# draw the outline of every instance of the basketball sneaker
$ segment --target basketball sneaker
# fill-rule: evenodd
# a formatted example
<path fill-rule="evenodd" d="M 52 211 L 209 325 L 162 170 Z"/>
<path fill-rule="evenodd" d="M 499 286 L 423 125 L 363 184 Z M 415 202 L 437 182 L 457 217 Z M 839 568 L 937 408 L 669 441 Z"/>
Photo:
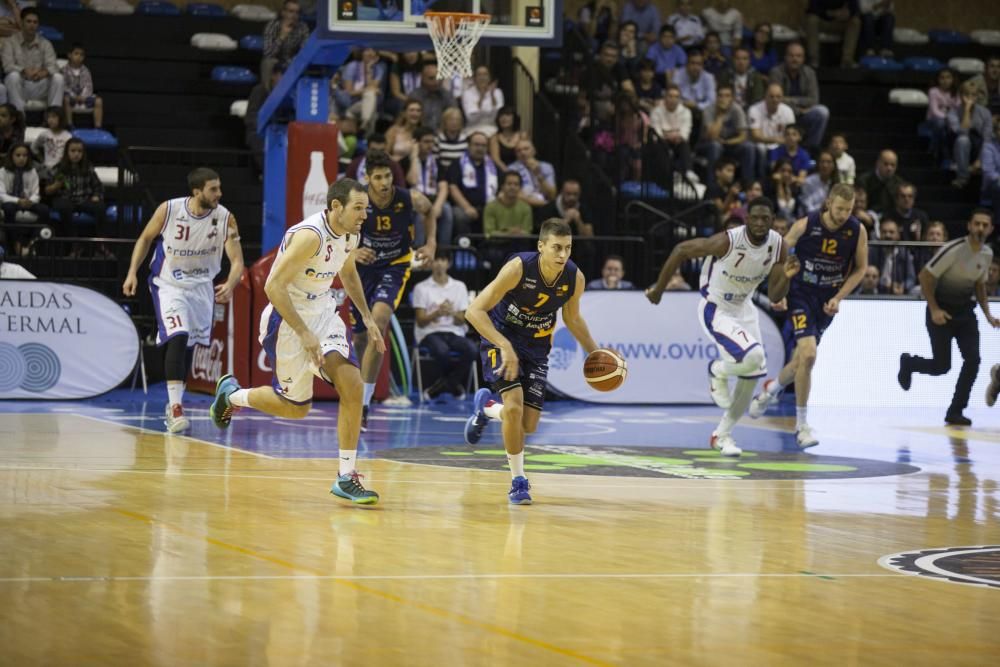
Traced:
<path fill-rule="evenodd" d="M 749 408 L 748 413 L 751 418 L 756 419 L 764 415 L 771 406 L 777 403 L 783 390 L 774 378 L 765 382 L 760 393 L 753 399 Z"/>
<path fill-rule="evenodd" d="M 529 505 L 533 503 L 529 492 L 530 488 L 530 484 L 526 477 L 520 476 L 512 478 L 512 486 L 508 493 L 509 503 L 516 505 Z"/>
<path fill-rule="evenodd" d="M 996 364 L 991 367 L 990 376 L 991 380 L 986 390 L 986 404 L 990 407 L 994 406 L 1000 393 L 1000 364 Z"/>
<path fill-rule="evenodd" d="M 708 366 L 709 383 L 710 395 L 717 406 L 723 409 L 727 409 L 731 406 L 732 400 L 727 379 L 715 375 L 712 371 L 712 365 L 715 361 L 711 361 Z"/>
<path fill-rule="evenodd" d="M 905 391 L 909 391 L 912 384 L 912 370 L 910 366 L 911 355 L 907 353 L 900 354 L 899 369 L 897 376 L 897 380 L 901 388 Z"/>
<path fill-rule="evenodd" d="M 710 446 L 714 449 L 718 450 L 723 456 L 730 457 L 739 457 L 742 453 L 742 449 L 736 445 L 734 439 L 729 435 L 720 436 L 715 432 L 713 432 L 710 439 Z"/>
<path fill-rule="evenodd" d="M 171 405 L 167 404 L 165 412 L 165 418 L 164 423 L 168 432 L 173 433 L 178 433 L 186 430 L 190 427 L 190 423 L 184 414 L 182 405 L 178 404 Z"/>
<path fill-rule="evenodd" d="M 231 421 L 232 414 L 239 409 L 230 402 L 229 397 L 233 393 L 241 388 L 238 382 L 234 376 L 230 374 L 226 374 L 218 380 L 215 394 L 215 398 L 209 409 L 210 416 L 216 427 L 224 429 L 228 427 Z"/>
<path fill-rule="evenodd" d="M 468 419 L 465 426 L 464 433 L 466 443 L 473 446 L 479 442 L 485 429 L 489 422 L 489 418 L 485 413 L 486 406 L 491 403 L 491 391 L 487 388 L 481 388 L 476 393 L 473 400 L 474 404 L 473 414 Z"/>
<path fill-rule="evenodd" d="M 369 406 L 365 404 L 362 409 L 361 428 L 361 432 L 366 432 L 368 428 Z"/>
<path fill-rule="evenodd" d="M 360 480 L 363 476 L 354 471 L 339 476 L 332 486 L 330 493 L 341 498 L 347 499 L 356 504 L 372 505 L 377 503 L 379 499 L 379 495 L 374 491 L 365 489 Z"/>
<path fill-rule="evenodd" d="M 797 443 L 800 449 L 805 449 L 813 447 L 820 443 L 814 434 L 810 426 L 804 425 L 797 429 L 796 438 Z"/>

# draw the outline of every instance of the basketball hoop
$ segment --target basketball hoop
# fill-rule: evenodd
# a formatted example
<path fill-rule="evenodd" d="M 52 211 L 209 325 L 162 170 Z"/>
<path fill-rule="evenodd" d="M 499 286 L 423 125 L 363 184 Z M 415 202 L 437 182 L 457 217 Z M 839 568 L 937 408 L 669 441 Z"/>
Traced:
<path fill-rule="evenodd" d="M 438 61 L 437 79 L 451 79 L 456 73 L 465 78 L 472 77 L 471 54 L 491 19 L 491 15 L 455 12 L 425 12 L 423 16 L 427 23 L 428 30 L 433 42 Z"/>

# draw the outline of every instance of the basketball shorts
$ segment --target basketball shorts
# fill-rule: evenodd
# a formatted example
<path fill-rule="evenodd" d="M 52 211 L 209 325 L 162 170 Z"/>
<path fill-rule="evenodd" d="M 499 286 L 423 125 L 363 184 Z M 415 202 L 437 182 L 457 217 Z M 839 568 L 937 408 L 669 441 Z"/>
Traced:
<path fill-rule="evenodd" d="M 519 378 L 511 381 L 505 380 L 498 369 L 502 362 L 500 349 L 482 337 L 480 349 L 485 382 L 490 385 L 493 391 L 502 396 L 507 391 L 518 387 L 522 388 L 524 404 L 540 411 L 543 407 L 547 382 L 549 345 L 550 338 L 544 338 L 546 343 L 544 347 L 531 343 L 523 343 L 515 336 L 508 336 L 513 346 L 519 361 Z"/>
<path fill-rule="evenodd" d="M 835 296 L 836 292 L 807 291 L 789 292 L 788 299 L 788 321 L 791 326 L 793 336 L 796 341 L 801 338 L 814 336 L 818 344 L 825 331 L 833 321 L 834 316 L 826 313 L 823 308 L 824 304 Z"/>
<path fill-rule="evenodd" d="M 703 299 L 699 303 L 698 309 L 699 319 L 706 334 L 714 340 L 719 350 L 721 359 L 733 362 L 741 362 L 751 349 L 762 346 L 758 312 L 751 302 L 746 301 L 741 309 L 722 308 L 710 301 Z M 766 374 L 766 366 L 760 369 L 760 375 Z"/>
<path fill-rule="evenodd" d="M 270 303 L 261 314 L 259 339 L 273 370 L 272 386 L 277 394 L 292 403 L 301 405 L 311 402 L 313 394 L 313 378 L 317 377 L 332 384 L 331 378 L 308 357 L 297 334 L 282 318 Z M 331 299 L 328 307 L 313 314 L 300 314 L 311 332 L 319 339 L 323 357 L 333 353 L 339 354 L 355 366 L 359 366 L 353 347 L 348 339 L 345 323 L 337 311 L 335 302 Z"/>
<path fill-rule="evenodd" d="M 374 267 L 358 265 L 358 271 L 362 284 L 367 305 L 372 308 L 376 302 L 383 302 L 389 304 L 394 312 L 398 306 L 411 272 L 410 263 Z M 351 309 L 353 332 L 359 333 L 365 330 L 360 313 L 352 302 Z"/>
<path fill-rule="evenodd" d="M 210 282 L 193 283 L 190 287 L 181 288 L 154 278 L 149 283 L 157 324 L 157 345 L 162 345 L 175 336 L 184 334 L 188 336 L 187 346 L 191 347 L 197 344 L 209 346 L 214 312 L 214 285 Z"/>

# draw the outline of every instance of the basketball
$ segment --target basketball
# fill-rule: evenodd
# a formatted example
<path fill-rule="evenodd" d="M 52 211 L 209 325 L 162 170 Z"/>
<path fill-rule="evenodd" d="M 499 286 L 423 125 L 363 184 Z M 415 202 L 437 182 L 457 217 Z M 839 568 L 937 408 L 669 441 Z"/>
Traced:
<path fill-rule="evenodd" d="M 598 349 L 588 355 L 584 364 L 584 376 L 591 387 L 599 391 L 612 391 L 621 386 L 627 376 L 627 368 L 624 360 L 614 352 L 606 349 Z"/>

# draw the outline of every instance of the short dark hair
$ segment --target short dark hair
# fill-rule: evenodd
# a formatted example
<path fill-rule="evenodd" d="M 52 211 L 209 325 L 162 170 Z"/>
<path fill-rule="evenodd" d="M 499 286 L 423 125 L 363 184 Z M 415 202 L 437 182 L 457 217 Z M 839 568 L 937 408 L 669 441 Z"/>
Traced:
<path fill-rule="evenodd" d="M 974 208 L 970 216 L 970 220 L 977 215 L 982 215 L 987 216 L 990 220 L 992 225 L 993 219 L 993 213 L 990 209 L 980 206 L 975 208 Z"/>
<path fill-rule="evenodd" d="M 737 165 L 736 161 L 730 158 L 722 158 L 717 160 L 714 166 L 714 170 L 718 171 L 727 166 L 731 166 L 735 169 Z"/>
<path fill-rule="evenodd" d="M 571 227 L 561 218 L 549 218 L 542 223 L 539 234 L 539 240 L 543 242 L 550 236 L 571 236 L 572 232 Z"/>
<path fill-rule="evenodd" d="M 220 179 L 219 174 L 211 168 L 203 167 L 199 167 L 189 172 L 187 179 L 190 190 L 203 189 L 206 183 L 211 180 L 216 180 Z"/>
<path fill-rule="evenodd" d="M 775 210 L 774 204 L 772 200 L 765 196 L 760 196 L 750 201 L 747 207 L 748 214 L 755 207 L 764 206 L 773 214 Z"/>
<path fill-rule="evenodd" d="M 601 44 L 600 49 L 601 50 L 610 48 L 620 52 L 620 47 L 618 43 L 612 40 L 607 40 Z"/>
<path fill-rule="evenodd" d="M 691 58 L 696 56 L 700 57 L 704 59 L 704 54 L 702 49 L 697 47 L 691 49 L 687 54 L 688 61 L 689 63 Z"/>
<path fill-rule="evenodd" d="M 513 176 L 517 178 L 520 185 L 523 185 L 523 178 L 520 172 L 511 169 L 503 172 L 501 179 L 501 184 L 505 183 L 508 178 Z"/>
<path fill-rule="evenodd" d="M 706 31 L 704 39 L 706 40 L 710 37 L 714 37 L 720 40 L 721 43 L 721 38 L 719 32 L 714 30 L 711 30 L 707 32 Z"/>
<path fill-rule="evenodd" d="M 602 267 L 607 264 L 608 261 L 617 261 L 621 263 L 624 268 L 624 259 L 621 255 L 615 254 L 610 254 L 605 257 L 602 263 Z"/>
<path fill-rule="evenodd" d="M 36 8 L 32 7 L 26 7 L 20 10 L 22 21 L 26 17 L 30 15 L 34 15 L 35 17 L 40 19 L 40 16 Z"/>
<path fill-rule="evenodd" d="M 793 130 L 799 133 L 800 138 L 804 136 L 803 130 L 801 125 L 794 123 L 788 125 L 784 128 L 786 132 L 789 130 Z"/>
<path fill-rule="evenodd" d="M 668 32 L 676 36 L 676 31 L 672 24 L 664 23 L 661 27 L 659 31 L 659 36 L 667 32 Z"/>
<path fill-rule="evenodd" d="M 82 51 L 86 52 L 86 48 L 82 43 L 78 42 L 73 42 L 70 47 L 69 51 L 66 53 L 70 53 L 73 51 L 78 49 Z"/>
<path fill-rule="evenodd" d="M 326 201 L 329 208 L 331 202 L 335 200 L 341 203 L 342 206 L 347 206 L 352 192 L 357 192 L 366 193 L 366 188 L 361 183 L 354 179 L 347 178 L 343 178 L 331 184 L 328 190 Z"/>
<path fill-rule="evenodd" d="M 418 142 L 424 137 L 428 135 L 435 135 L 436 133 L 433 129 L 426 126 L 418 126 L 413 132 L 414 141 Z"/>
<path fill-rule="evenodd" d="M 497 110 L 497 118 L 502 115 L 508 115 L 512 116 L 512 129 L 516 132 L 520 130 L 521 124 L 521 119 L 515 107 L 511 105 L 506 105 Z"/>
<path fill-rule="evenodd" d="M 444 248 L 437 248 L 435 252 L 434 258 L 435 260 L 442 259 L 446 260 L 451 264 L 451 252 Z"/>
<path fill-rule="evenodd" d="M 367 142 L 369 145 L 373 143 L 387 143 L 386 137 L 384 133 L 376 132 L 371 132 L 367 137 Z"/>
<path fill-rule="evenodd" d="M 648 70 L 655 71 L 655 62 L 649 58 L 643 57 L 639 62 L 638 67 L 638 71 Z"/>
<path fill-rule="evenodd" d="M 376 169 L 385 168 L 392 171 L 393 160 L 384 150 L 370 150 L 366 156 L 365 171 L 370 177 Z"/>

